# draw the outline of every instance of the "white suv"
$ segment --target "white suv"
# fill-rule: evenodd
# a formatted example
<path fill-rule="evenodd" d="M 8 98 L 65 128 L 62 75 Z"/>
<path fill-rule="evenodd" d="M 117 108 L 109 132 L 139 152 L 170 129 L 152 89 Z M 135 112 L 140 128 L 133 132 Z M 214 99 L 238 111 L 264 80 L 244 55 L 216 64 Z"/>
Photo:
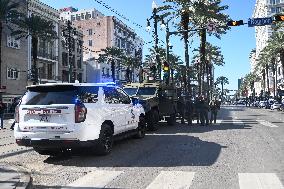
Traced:
<path fill-rule="evenodd" d="M 56 155 L 64 150 L 80 149 L 84 147 L 90 148 L 91 151 L 97 154 L 103 155 L 107 154 L 111 151 L 114 138 L 119 138 L 115 136 L 135 135 L 137 139 L 145 137 L 145 130 L 146 126 L 144 118 L 144 110 L 141 105 L 132 103 L 130 97 L 120 88 L 116 87 L 112 84 L 94 84 L 82 83 L 68 84 L 52 84 L 36 85 L 27 87 L 27 91 L 16 108 L 15 119 L 16 122 L 14 132 L 17 145 L 30 146 L 39 153 L 45 155 Z"/>

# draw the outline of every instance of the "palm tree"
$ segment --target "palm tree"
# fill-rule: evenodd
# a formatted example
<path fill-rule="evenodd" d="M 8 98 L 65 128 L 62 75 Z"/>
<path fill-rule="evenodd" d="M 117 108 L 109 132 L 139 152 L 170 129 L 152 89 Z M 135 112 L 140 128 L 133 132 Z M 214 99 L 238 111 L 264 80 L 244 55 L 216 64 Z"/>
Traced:
<path fill-rule="evenodd" d="M 209 96 L 209 92 L 210 90 L 212 95 L 213 94 L 211 88 L 212 90 L 213 84 L 213 79 L 214 81 L 213 74 L 214 65 L 219 66 L 223 66 L 225 63 L 224 58 L 222 54 L 221 49 L 220 47 L 215 46 L 208 42 L 206 42 L 206 64 L 202 74 L 205 75 L 206 72 L 207 80 L 207 96 Z M 193 57 L 193 64 L 197 62 L 201 63 L 200 62 L 200 54 L 195 54 Z M 200 52 L 200 46 L 198 49 L 194 49 L 193 52 Z M 210 74 L 210 78 L 209 76 Z M 199 67 L 198 68 L 199 70 Z"/>
<path fill-rule="evenodd" d="M 100 50 L 104 53 L 102 54 L 100 54 L 99 62 L 111 61 L 111 69 L 113 82 L 117 81 L 116 80 L 115 75 L 116 66 L 116 62 L 118 59 L 122 59 L 122 58 L 124 55 L 124 53 L 122 49 L 115 47 L 107 47 L 107 48 Z"/>
<path fill-rule="evenodd" d="M 213 22 L 223 27 L 217 27 L 215 31 L 212 34 L 219 38 L 223 34 L 229 29 L 226 24 L 229 19 L 229 16 L 221 12 L 224 10 L 228 9 L 228 6 L 221 6 L 221 0 L 211 0 L 209 4 L 207 0 L 201 0 L 197 1 L 191 0 L 164 0 L 164 6 L 159 9 L 164 12 L 169 13 L 175 17 L 180 17 L 181 19 L 179 24 L 177 24 L 177 29 L 180 31 L 187 31 L 190 29 L 196 29 L 205 28 L 209 22 Z M 199 73 L 199 93 L 201 93 L 201 74 L 203 71 L 203 67 L 205 64 L 206 59 L 205 54 L 206 30 L 202 29 L 200 34 L 201 38 L 201 46 L 200 51 L 202 64 L 200 64 Z M 189 35 L 188 32 L 183 32 L 182 37 L 184 41 L 186 70 L 189 71 L 188 43 L 188 39 Z"/>
<path fill-rule="evenodd" d="M 1 81 L 2 75 L 1 77 L 2 69 L 1 71 L 2 59 L 2 36 L 4 24 L 10 20 L 13 16 L 14 14 L 12 13 L 17 13 L 16 10 L 19 4 L 11 1 L 12 0 L 0 0 L 0 87 L 1 85 Z"/>
<path fill-rule="evenodd" d="M 124 56 L 123 58 L 122 56 L 122 64 L 127 67 L 126 72 L 125 79 L 126 77 L 127 82 L 132 82 L 134 78 L 133 79 L 134 70 L 138 68 L 139 68 L 140 64 L 140 61 L 139 63 L 138 58 L 136 58 L 128 56 Z"/>
<path fill-rule="evenodd" d="M 16 36 L 17 38 L 18 39 L 31 36 L 32 47 L 32 51 L 33 63 L 31 72 L 33 75 L 33 84 L 39 83 L 38 82 L 38 71 L 37 66 L 38 46 L 39 40 L 43 40 L 43 41 L 56 39 L 58 36 L 52 21 L 47 20 L 37 15 L 32 14 L 31 16 L 27 17 L 23 15 L 18 19 L 13 21 L 14 24 L 18 26 L 16 30 L 12 31 L 12 35 Z"/>
<path fill-rule="evenodd" d="M 216 84 L 221 84 L 221 95 L 223 99 L 224 89 L 224 85 L 229 84 L 228 78 L 224 77 L 225 76 L 221 76 L 216 79 Z"/>

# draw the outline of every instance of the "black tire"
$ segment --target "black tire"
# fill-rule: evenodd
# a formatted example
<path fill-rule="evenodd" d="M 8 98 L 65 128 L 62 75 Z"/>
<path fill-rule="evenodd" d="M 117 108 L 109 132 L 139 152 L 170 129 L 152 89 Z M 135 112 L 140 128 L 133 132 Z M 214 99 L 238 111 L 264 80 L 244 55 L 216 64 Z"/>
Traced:
<path fill-rule="evenodd" d="M 176 121 L 176 114 L 172 114 L 167 120 L 168 125 L 175 125 Z"/>
<path fill-rule="evenodd" d="M 55 149 L 57 150 L 51 149 L 45 149 L 34 147 L 33 149 L 38 153 L 41 155 L 44 155 L 57 156 L 60 154 L 61 154 L 61 150 Z"/>
<path fill-rule="evenodd" d="M 95 154 L 98 155 L 106 155 L 110 153 L 112 149 L 113 143 L 113 132 L 111 128 L 112 127 L 106 124 L 103 124 L 101 130 L 99 137 L 98 142 L 94 149 L 93 149 Z"/>
<path fill-rule="evenodd" d="M 134 138 L 141 139 L 145 137 L 146 129 L 146 122 L 144 117 L 140 117 L 139 120 L 138 126 L 136 130 L 137 133 L 134 137 Z"/>
<path fill-rule="evenodd" d="M 152 110 L 148 113 L 147 118 L 147 128 L 151 131 L 156 131 L 158 129 L 159 115 L 158 111 L 156 110 Z"/>

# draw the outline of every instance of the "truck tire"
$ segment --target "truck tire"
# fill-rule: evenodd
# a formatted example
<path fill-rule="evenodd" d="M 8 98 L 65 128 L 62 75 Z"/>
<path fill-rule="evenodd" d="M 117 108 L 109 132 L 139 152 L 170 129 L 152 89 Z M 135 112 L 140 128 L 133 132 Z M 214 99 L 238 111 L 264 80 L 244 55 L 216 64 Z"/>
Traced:
<path fill-rule="evenodd" d="M 140 139 L 145 137 L 146 129 L 146 123 L 145 118 L 140 116 L 138 126 L 136 130 L 137 134 L 133 137 L 139 139 Z"/>
<path fill-rule="evenodd" d="M 151 110 L 148 114 L 147 118 L 146 122 L 147 120 L 147 128 L 151 131 L 155 131 L 159 128 L 158 127 L 159 114 L 157 110 Z"/>
<path fill-rule="evenodd" d="M 172 114 L 167 120 L 168 125 L 175 125 L 176 121 L 176 114 Z"/>
<path fill-rule="evenodd" d="M 112 149 L 113 143 L 113 132 L 111 128 L 112 127 L 107 124 L 103 124 L 101 130 L 98 141 L 93 150 L 93 152 L 97 155 L 106 155 L 110 153 Z"/>

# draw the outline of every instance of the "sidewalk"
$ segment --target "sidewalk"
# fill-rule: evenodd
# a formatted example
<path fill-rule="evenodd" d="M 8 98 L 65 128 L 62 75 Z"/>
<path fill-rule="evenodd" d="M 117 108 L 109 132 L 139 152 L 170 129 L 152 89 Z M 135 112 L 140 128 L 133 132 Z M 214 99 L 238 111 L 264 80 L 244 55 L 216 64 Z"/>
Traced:
<path fill-rule="evenodd" d="M 23 171 L 16 170 L 15 168 L 9 167 L 2 165 L 0 165 L 0 188 L 3 189 L 23 189 L 30 188 L 32 180 L 30 175 L 27 173 Z"/>

